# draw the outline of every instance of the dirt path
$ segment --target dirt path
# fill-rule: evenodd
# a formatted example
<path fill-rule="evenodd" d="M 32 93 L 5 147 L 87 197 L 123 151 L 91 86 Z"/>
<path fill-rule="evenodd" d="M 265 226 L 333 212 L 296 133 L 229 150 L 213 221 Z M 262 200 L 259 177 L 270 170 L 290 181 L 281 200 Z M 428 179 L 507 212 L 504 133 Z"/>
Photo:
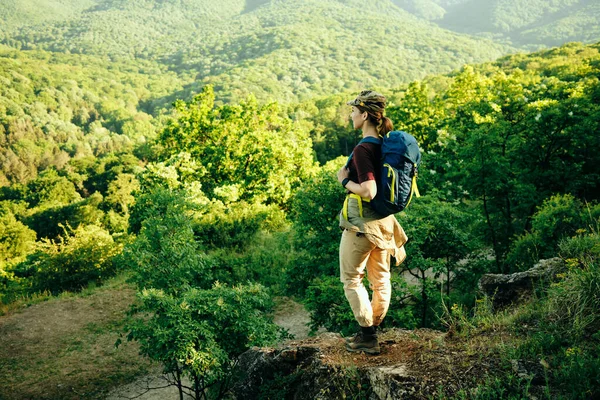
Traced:
<path fill-rule="evenodd" d="M 106 286 L 82 295 L 56 297 L 0 317 L 0 399 L 54 399 L 107 398 L 111 400 L 133 398 L 151 400 L 178 398 L 178 390 L 174 387 L 162 388 L 168 383 L 161 373 L 160 367 L 139 356 L 137 343 L 124 341 L 118 349 L 113 346 L 121 333 L 126 312 L 134 300 L 135 292 L 122 280 L 117 279 Z M 275 322 L 284 328 L 298 340 L 308 338 L 310 315 L 302 305 L 286 297 L 276 298 Z M 107 389 L 120 382 L 125 383 L 107 394 Z"/>
<path fill-rule="evenodd" d="M 309 326 L 310 322 L 310 317 L 308 312 L 303 305 L 287 297 L 280 297 L 275 299 L 277 305 L 275 311 L 274 318 L 274 322 L 285 329 L 297 340 L 307 338 L 310 330 Z"/>
<path fill-rule="evenodd" d="M 10 314 L 0 317 L 0 399 L 65 399 L 98 398 L 105 393 L 107 385 L 128 381 L 152 367 L 150 363 L 138 355 L 137 343 L 127 342 L 117 349 L 115 345 L 125 313 L 134 300 L 134 291 L 121 282 L 115 282 L 113 286 L 97 289 L 87 296 L 57 297 Z"/>

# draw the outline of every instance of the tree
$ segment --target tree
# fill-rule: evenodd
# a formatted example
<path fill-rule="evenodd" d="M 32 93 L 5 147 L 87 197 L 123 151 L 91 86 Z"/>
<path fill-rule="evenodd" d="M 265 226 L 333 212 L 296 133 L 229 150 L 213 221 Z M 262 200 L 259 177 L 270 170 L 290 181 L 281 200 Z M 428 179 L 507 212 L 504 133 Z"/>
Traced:
<path fill-rule="evenodd" d="M 0 268 L 11 262 L 22 260 L 33 249 L 36 238 L 36 233 L 21 222 L 17 220 L 12 212 L 0 209 Z"/>
<path fill-rule="evenodd" d="M 346 162 L 346 157 L 341 157 L 326 164 L 314 178 L 306 182 L 295 194 L 292 201 L 291 218 L 293 222 L 294 240 L 294 248 L 297 253 L 296 260 L 288 265 L 287 276 L 287 282 L 292 292 L 305 292 L 307 283 L 320 276 L 337 276 L 339 272 L 339 244 L 340 240 L 339 219 L 339 213 L 343 205 L 344 191 L 335 178 L 335 172 Z"/>
<path fill-rule="evenodd" d="M 175 103 L 177 116 L 160 135 L 159 141 L 164 149 L 165 157 L 176 157 L 183 152 L 189 153 L 198 166 L 192 178 L 201 181 L 203 190 L 209 198 L 219 197 L 219 192 L 235 190 L 238 199 L 251 202 L 272 203 L 283 206 L 300 183 L 310 175 L 313 167 L 313 158 L 310 141 L 305 132 L 296 128 L 290 120 L 280 116 L 276 103 L 259 106 L 253 97 L 238 105 L 227 105 L 215 108 L 213 88 L 208 86 L 189 103 L 181 101 Z"/>
<path fill-rule="evenodd" d="M 114 242 L 112 236 L 105 230 L 98 226 L 88 225 L 73 229 L 69 227 L 63 227 L 63 234 L 55 240 L 44 240 L 36 245 L 36 251 L 31 254 L 22 262 L 15 267 L 15 275 L 30 279 L 31 291 L 38 292 L 49 291 L 55 294 L 65 291 L 79 291 L 91 282 L 100 284 L 106 279 L 114 275 L 116 268 L 112 258 L 121 251 L 122 246 Z"/>
<path fill-rule="evenodd" d="M 223 397 L 238 356 L 250 346 L 267 344 L 279 337 L 279 330 L 267 314 L 273 305 L 266 290 L 259 284 L 248 284 L 229 287 L 214 281 L 211 260 L 200 252 L 194 238 L 190 208 L 183 194 L 162 189 L 155 193 L 153 203 L 148 203 L 147 217 L 143 219 L 141 229 L 135 241 L 125 248 L 121 263 L 131 268 L 133 272 L 131 279 L 138 287 L 139 302 L 131 311 L 134 317 L 125 328 L 128 339 L 140 342 L 142 354 L 162 363 L 166 373 L 171 374 L 182 398 L 185 389 L 196 399 Z M 189 376 L 193 386 L 188 388 L 182 384 L 182 376 Z"/>
<path fill-rule="evenodd" d="M 452 282 L 460 260 L 464 259 L 474 248 L 473 239 L 469 232 L 469 227 L 473 222 L 473 216 L 454 205 L 438 200 L 432 196 L 423 196 L 416 201 L 405 211 L 399 214 L 399 221 L 404 228 L 410 241 L 406 244 L 407 259 L 402 265 L 403 271 L 407 272 L 417 280 L 420 291 L 420 298 L 416 299 L 419 305 L 421 318 L 420 326 L 424 327 L 432 325 L 430 317 L 432 310 L 440 306 L 439 299 L 439 283 L 445 281 L 444 290 L 447 297 L 451 294 Z"/>

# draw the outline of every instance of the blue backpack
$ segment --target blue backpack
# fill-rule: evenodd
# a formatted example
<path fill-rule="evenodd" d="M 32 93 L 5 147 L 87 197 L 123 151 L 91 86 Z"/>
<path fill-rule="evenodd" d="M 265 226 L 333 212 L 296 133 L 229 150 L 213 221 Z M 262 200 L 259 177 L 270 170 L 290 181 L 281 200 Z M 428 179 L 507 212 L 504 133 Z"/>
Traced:
<path fill-rule="evenodd" d="M 381 173 L 377 185 L 377 195 L 370 203 L 373 209 L 384 217 L 404 210 L 409 204 L 414 193 L 417 197 L 420 197 L 416 182 L 419 167 L 421 160 L 421 154 L 415 138 L 411 135 L 403 131 L 391 131 L 381 139 L 370 137 L 363 138 L 361 142 L 381 144 Z"/>

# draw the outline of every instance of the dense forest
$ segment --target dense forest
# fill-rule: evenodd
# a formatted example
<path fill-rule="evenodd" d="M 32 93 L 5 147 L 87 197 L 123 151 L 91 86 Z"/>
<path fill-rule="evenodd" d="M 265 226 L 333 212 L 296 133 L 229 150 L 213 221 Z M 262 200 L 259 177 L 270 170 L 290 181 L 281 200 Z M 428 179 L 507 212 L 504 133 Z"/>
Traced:
<path fill-rule="evenodd" d="M 246 2 L 239 0 L 210 5 L 203 1 L 112 1 L 102 0 L 84 10 L 77 6 L 69 16 L 56 11 L 52 2 L 47 2 L 48 12 L 41 15 L 39 8 L 27 7 L 28 2 L 19 2 L 12 8 L 0 4 L 0 12 L 10 24 L 1 32 L 0 42 L 18 49 L 41 49 L 54 52 L 96 55 L 116 60 L 144 59 L 158 62 L 181 75 L 194 77 L 194 84 L 179 96 L 186 99 L 207 84 L 213 84 L 219 99 L 240 101 L 251 93 L 261 100 L 295 101 L 346 90 L 358 90 L 365 86 L 396 86 L 433 73 L 447 72 L 464 64 L 491 60 L 516 49 L 508 45 L 445 30 L 429 22 L 414 16 L 384 0 L 369 2 L 308 1 Z M 25 24 L 16 16 L 32 13 L 31 21 Z M 362 54 L 371 54 L 366 60 Z"/>
<path fill-rule="evenodd" d="M 600 246 L 600 44 L 571 43 L 526 54 L 516 50 L 569 40 L 598 41 L 597 5 L 583 0 L 541 2 L 453 0 L 303 1 L 227 1 L 211 5 L 204 1 L 46 0 L 38 2 L 9 0 L 0 5 L 0 140 L 0 310 L 7 311 L 25 302 L 101 286 L 114 277 L 123 275 L 138 297 L 122 328 L 126 338 L 138 342 L 142 354 L 159 363 L 179 381 L 187 375 L 195 398 L 224 398 L 239 355 L 251 346 L 270 344 L 288 336 L 272 322 L 273 299 L 284 295 L 302 302 L 311 313 L 311 329 L 349 334 L 356 326 L 338 277 L 339 212 L 345 193 L 334 176 L 361 136 L 349 125 L 347 101 L 365 87 L 379 89 L 390 100 L 386 112 L 396 127 L 416 136 L 423 156 L 418 181 L 422 196 L 396 217 L 408 234 L 407 261 L 392 272 L 394 295 L 384 328 L 450 330 L 466 337 L 482 332 L 507 334 L 505 372 L 454 398 L 507 398 L 588 399 L 600 396 L 600 268 L 598 261 Z M 535 298 L 511 315 L 492 309 L 492 299 L 480 295 L 476 285 L 483 273 L 519 273 L 550 257 L 561 257 L 568 269 L 537 291 Z M 511 357 L 547 365 L 544 393 L 532 392 L 531 381 L 511 373 Z M 465 13 L 478 15 L 469 26 L 459 23 Z M 11 367 L 0 359 L 0 377 Z M 16 395 L 0 390 L 2 398 Z"/>
<path fill-rule="evenodd" d="M 197 392 L 210 389 L 217 398 L 237 355 L 250 345 L 265 343 L 281 335 L 264 315 L 274 294 L 295 295 L 311 311 L 313 327 L 348 333 L 354 319 L 338 282 L 337 249 L 339 238 L 336 217 L 344 194 L 333 175 L 358 137 L 347 126 L 347 94 L 294 104 L 260 103 L 252 96 L 238 103 L 218 104 L 214 87 L 207 86 L 190 100 L 177 100 L 169 110 L 164 104 L 167 86 L 184 84 L 172 73 L 160 70 L 144 79 L 138 72 L 148 66 L 113 66 L 108 73 L 78 64 L 84 56 L 56 56 L 49 53 L 5 50 L 2 116 L 4 186 L 0 191 L 2 263 L 2 302 L 7 303 L 35 294 L 73 291 L 126 271 L 141 293 L 137 313 L 150 316 L 129 322 L 129 338 L 143 342 L 142 351 L 179 375 L 188 374 L 198 381 Z M 411 238 L 406 248 L 410 256 L 393 278 L 395 294 L 385 326 L 444 328 L 444 304 L 454 304 L 451 313 L 468 313 L 481 307 L 475 288 L 479 277 L 486 272 L 505 273 L 526 270 L 538 260 L 559 254 L 568 260 L 572 268 L 542 296 L 548 302 L 531 310 L 527 318 L 536 321 L 528 342 L 515 350 L 552 360 L 557 367 L 551 379 L 552 396 L 584 399 L 588 391 L 598 392 L 598 342 L 598 245 L 600 148 L 596 135 L 600 118 L 600 45 L 573 44 L 528 55 L 515 55 L 408 84 L 387 92 L 392 104 L 387 112 L 399 128 L 412 132 L 419 141 L 424 157 L 419 183 L 423 196 L 397 217 Z M 547 320 L 544 307 L 559 307 L 562 301 L 576 301 L 576 310 L 549 309 L 560 318 Z M 578 364 L 567 364 L 564 348 L 578 348 Z M 225 310 L 218 319 L 210 317 L 212 303 Z M 536 342 L 537 335 L 555 335 L 555 342 Z M 118 91 L 121 104 L 111 106 L 111 93 Z M 588 377 L 578 384 L 569 379 L 575 373 Z M 511 389 L 524 394 L 527 388 L 520 382 Z M 237 318 L 240 322 L 231 326 L 219 318 Z M 227 325 L 228 335 L 215 335 Z"/>
<path fill-rule="evenodd" d="M 523 46 L 531 48 L 541 45 L 551 46 L 570 41 L 594 41 L 599 35 L 600 4 L 592 0 L 554 0 L 550 1 L 538 0 L 429 0 L 393 0 L 394 4 L 415 15 L 434 22 L 441 27 L 454 31 L 473 34 L 505 41 L 515 46 Z"/>
<path fill-rule="evenodd" d="M 446 73 L 465 64 L 492 60 L 510 52 L 573 41 L 592 41 L 600 37 L 598 5 L 583 1 L 528 2 L 515 0 L 510 3 L 480 0 L 451 2 L 378 0 L 366 3 L 359 1 L 250 1 L 232 0 L 211 5 L 203 1 L 134 1 L 94 0 L 79 2 L 46 0 L 41 2 L 9 1 L 0 5 L 0 16 L 7 24 L 0 29 L 0 43 L 22 50 L 42 49 L 53 52 L 97 55 L 113 61 L 148 60 L 177 73 L 188 84 L 178 97 L 188 98 L 209 83 L 215 87 L 218 101 L 242 101 L 250 92 L 262 101 L 294 102 L 348 90 L 357 91 L 364 87 L 394 87 L 435 73 Z M 433 20 L 417 10 L 440 9 L 440 20 Z"/>

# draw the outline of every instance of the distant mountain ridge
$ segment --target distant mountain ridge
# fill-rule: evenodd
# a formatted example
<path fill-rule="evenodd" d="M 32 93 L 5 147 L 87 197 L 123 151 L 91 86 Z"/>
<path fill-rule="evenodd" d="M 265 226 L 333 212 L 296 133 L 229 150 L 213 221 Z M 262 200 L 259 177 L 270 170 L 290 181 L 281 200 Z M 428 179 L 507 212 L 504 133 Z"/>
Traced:
<path fill-rule="evenodd" d="M 579 12 L 600 7 L 587 0 L 553 0 L 547 4 L 541 0 L 377 0 L 223 0 L 218 3 L 204 0 L 8 0 L 0 5 L 0 17 L 5 24 L 0 30 L 0 43 L 19 49 L 41 49 L 55 52 L 89 54 L 121 61 L 144 59 L 159 63 L 178 73 L 187 81 L 195 80 L 179 97 L 186 97 L 208 84 L 213 84 L 222 101 L 238 100 L 252 93 L 262 101 L 275 100 L 290 102 L 366 87 L 394 87 L 429 75 L 448 72 L 465 64 L 489 61 L 519 49 L 510 45 L 513 35 L 528 34 L 532 41 L 519 45 L 539 47 L 538 37 L 560 37 L 563 31 L 553 31 L 543 24 L 548 13 L 555 10 L 568 16 L 561 19 L 564 24 L 577 25 L 585 35 L 567 35 L 569 39 L 591 40 L 595 34 L 593 29 L 584 29 L 595 14 L 586 12 L 586 19 L 571 11 L 578 7 Z"/>
<path fill-rule="evenodd" d="M 358 1 L 314 0 L 255 1 L 225 0 L 218 3 L 196 0 L 88 0 L 91 6 L 60 18 L 59 14 L 43 19 L 33 17 L 28 25 L 9 12 L 6 4 L 0 5 L 0 16 L 11 21 L 2 35 L 2 43 L 20 49 L 42 49 L 57 52 L 91 54 L 122 61 L 139 58 L 156 61 L 183 75 L 195 77 L 197 84 L 189 88 L 190 93 L 209 83 L 214 84 L 223 101 L 243 98 L 252 93 L 262 100 L 296 101 L 343 90 L 356 90 L 365 86 L 378 87 L 396 86 L 431 74 L 448 72 L 467 63 L 475 63 L 494 59 L 517 49 L 493 41 L 447 31 L 396 6 L 389 0 Z M 38 0 L 39 9 L 48 8 L 48 15 L 56 10 L 51 6 L 60 1 L 69 6 L 68 0 Z M 34 0 L 23 0 L 18 7 L 23 13 Z"/>
<path fill-rule="evenodd" d="M 417 16 L 434 22 L 441 27 L 452 31 L 491 37 L 497 40 L 509 40 L 512 45 L 529 48 L 544 46 L 557 46 L 570 41 L 590 42 L 600 40 L 600 3 L 595 0 L 392 0 L 397 6 Z"/>

